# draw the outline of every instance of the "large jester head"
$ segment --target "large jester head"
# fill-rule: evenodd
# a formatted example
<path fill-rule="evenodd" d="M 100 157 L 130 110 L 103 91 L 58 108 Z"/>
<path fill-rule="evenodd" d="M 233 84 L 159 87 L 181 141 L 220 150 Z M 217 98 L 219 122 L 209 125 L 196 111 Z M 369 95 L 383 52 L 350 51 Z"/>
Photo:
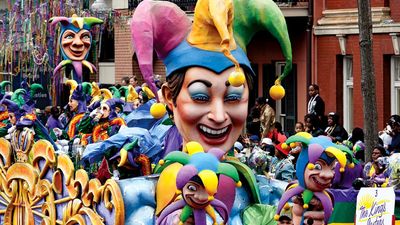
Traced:
<path fill-rule="evenodd" d="M 65 66 L 68 64 L 72 64 L 75 70 L 74 79 L 80 83 L 82 76 L 82 65 L 85 65 L 93 74 L 93 70 L 96 70 L 94 66 L 86 60 L 90 49 L 92 40 L 92 36 L 90 32 L 91 27 L 96 24 L 101 24 L 104 22 L 98 18 L 92 17 L 79 17 L 74 14 L 71 18 L 63 17 L 55 17 L 51 18 L 49 22 L 54 25 L 60 22 L 61 26 L 60 38 L 59 40 L 63 61 L 54 69 L 53 74 L 56 74 L 60 68 Z"/>
<path fill-rule="evenodd" d="M 50 23 L 53 25 L 60 22 L 61 26 L 60 38 L 59 41 L 61 44 L 61 50 L 63 59 L 69 59 L 75 61 L 81 61 L 86 59 L 91 46 L 92 36 L 90 30 L 93 25 L 103 23 L 103 20 L 93 17 L 79 17 L 74 14 L 71 18 L 63 17 L 54 17 L 50 19 Z"/>
<path fill-rule="evenodd" d="M 231 178 L 235 181 L 237 186 L 241 186 L 241 183 L 239 179 L 239 175 L 235 167 L 229 164 L 220 162 L 220 161 L 224 156 L 224 151 L 217 148 L 209 149 L 207 153 L 205 153 L 201 145 L 196 142 L 190 142 L 186 144 L 186 149 L 188 153 L 178 151 L 169 153 L 164 159 L 164 161 L 159 163 L 165 163 L 178 162 L 184 165 L 179 171 L 176 178 L 176 186 L 178 190 L 178 194 L 182 194 L 183 198 L 187 204 L 194 208 L 203 208 L 208 205 L 209 202 L 213 200 L 218 188 L 218 174 L 223 174 Z"/>
<path fill-rule="evenodd" d="M 340 146 L 333 143 L 330 138 L 325 136 L 313 137 L 309 134 L 305 132 L 301 132 L 288 138 L 286 142 L 288 144 L 302 142 L 302 148 L 296 166 L 296 174 L 298 178 L 299 185 L 304 188 L 316 192 L 329 188 L 334 175 L 334 163 L 337 159 L 340 165 L 340 172 L 344 171 L 347 163 L 346 154 L 341 150 L 344 146 Z"/>

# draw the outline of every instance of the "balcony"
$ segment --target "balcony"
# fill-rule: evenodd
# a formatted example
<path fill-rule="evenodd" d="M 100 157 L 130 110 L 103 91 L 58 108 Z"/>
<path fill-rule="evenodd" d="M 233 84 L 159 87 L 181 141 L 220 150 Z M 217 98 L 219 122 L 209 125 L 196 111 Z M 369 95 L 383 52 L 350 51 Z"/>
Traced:
<path fill-rule="evenodd" d="M 307 16 L 307 12 L 309 0 L 274 0 L 274 1 L 281 9 L 285 17 L 290 17 Z M 187 12 L 193 12 L 196 4 L 197 0 L 167 0 L 174 3 L 180 7 L 183 10 Z M 142 0 L 129 0 L 129 9 L 131 10 L 137 7 L 137 6 Z"/>

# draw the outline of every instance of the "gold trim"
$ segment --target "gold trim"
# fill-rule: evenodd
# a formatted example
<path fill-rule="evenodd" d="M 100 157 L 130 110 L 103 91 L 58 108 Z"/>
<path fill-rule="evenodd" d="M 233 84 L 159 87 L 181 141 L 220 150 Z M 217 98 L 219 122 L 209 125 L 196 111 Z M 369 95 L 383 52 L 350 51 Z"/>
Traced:
<path fill-rule="evenodd" d="M 32 163 L 26 162 L 14 162 L 12 157 L 13 153 L 12 144 L 3 138 L 0 138 L 0 215 L 4 215 L 4 224 L 9 225 L 35 225 L 35 220 L 41 224 L 49 225 L 64 224 L 64 225 L 75 224 L 85 225 L 90 224 L 97 225 L 110 224 L 123 225 L 125 217 L 124 204 L 121 191 L 117 183 L 113 180 L 108 180 L 103 186 L 98 179 L 89 179 L 87 172 L 81 169 L 74 171 L 73 164 L 67 155 L 56 155 L 53 147 L 47 140 L 40 140 L 35 143 L 30 151 L 32 156 Z M 104 218 L 96 209 L 101 206 L 113 211 L 114 215 L 112 218 Z M 28 156 L 30 152 L 26 152 Z M 40 217 L 41 221 L 37 221 Z"/>

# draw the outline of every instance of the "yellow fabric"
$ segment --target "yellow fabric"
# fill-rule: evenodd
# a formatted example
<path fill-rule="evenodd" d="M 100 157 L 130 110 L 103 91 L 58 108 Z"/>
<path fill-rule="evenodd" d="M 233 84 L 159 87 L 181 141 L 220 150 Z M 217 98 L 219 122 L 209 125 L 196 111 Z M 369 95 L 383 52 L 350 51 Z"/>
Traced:
<path fill-rule="evenodd" d="M 188 36 L 187 41 L 192 45 L 201 49 L 212 51 L 222 51 L 221 44 L 225 43 L 230 50 L 236 49 L 236 43 L 233 36 L 233 5 L 232 0 L 213 1 L 207 0 L 199 0 L 196 5 L 194 16 L 194 20 L 192 30 Z"/>

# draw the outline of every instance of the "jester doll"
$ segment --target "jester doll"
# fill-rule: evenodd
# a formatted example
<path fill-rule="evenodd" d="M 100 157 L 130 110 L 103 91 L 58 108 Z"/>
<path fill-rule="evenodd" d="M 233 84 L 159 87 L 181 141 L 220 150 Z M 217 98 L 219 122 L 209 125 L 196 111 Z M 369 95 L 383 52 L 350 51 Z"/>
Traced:
<path fill-rule="evenodd" d="M 284 50 L 284 55 L 288 62 L 288 68 L 291 68 L 291 48 L 284 17 L 275 2 L 266 0 L 258 1 L 197 1 L 193 25 L 184 12 L 173 3 L 161 1 L 142 1 L 136 9 L 131 22 L 132 41 L 142 74 L 150 89 L 154 89 L 153 72 L 153 50 L 163 60 L 166 67 L 167 84 L 162 87 L 162 95 L 182 140 L 183 146 L 192 141 L 197 141 L 206 149 L 218 148 L 223 150 L 225 156 L 222 161 L 234 166 L 240 174 L 242 186 L 238 188 L 233 178 L 220 174 L 215 198 L 224 203 L 228 209 L 230 224 L 243 224 L 242 212 L 249 207 L 261 202 L 259 189 L 252 171 L 245 165 L 228 157 L 245 124 L 250 90 L 254 73 L 245 52 L 246 45 L 257 31 L 267 29 L 276 37 Z M 169 205 L 177 201 L 176 191 L 178 190 L 175 179 L 179 171 L 179 163 L 162 165 L 163 169 L 156 182 L 154 177 L 134 180 L 136 187 L 142 187 L 129 193 L 130 196 L 140 195 L 141 203 L 126 202 L 126 205 L 131 205 L 132 212 L 126 219 L 126 223 L 134 223 L 140 221 L 144 224 L 154 224 L 154 216 L 160 216 Z M 128 188 L 129 183 L 121 183 L 121 187 Z M 177 151 L 186 151 L 180 145 Z M 213 220 L 208 220 L 207 224 L 211 224 Z M 251 224 L 258 224 L 253 220 Z"/>
<path fill-rule="evenodd" d="M 61 25 L 60 39 L 59 40 L 62 59 L 59 65 L 57 65 L 53 72 L 54 75 L 63 67 L 70 64 L 74 67 L 73 79 L 80 83 L 82 82 L 82 64 L 89 69 L 92 74 L 96 69 L 93 64 L 92 64 L 86 60 L 91 46 L 92 40 L 92 36 L 90 30 L 92 27 L 94 25 L 103 23 L 103 21 L 97 18 L 91 17 L 79 17 L 74 14 L 71 18 L 63 17 L 55 17 L 51 18 L 49 22 L 54 26 L 55 24 L 60 23 Z"/>
<path fill-rule="evenodd" d="M 345 166 L 354 167 L 351 161 L 347 161 L 346 155 L 341 149 L 345 147 L 334 144 L 330 138 L 325 136 L 313 137 L 309 134 L 304 132 L 301 132 L 289 138 L 286 142 L 288 144 L 302 143 L 302 149 L 296 164 L 296 174 L 298 181 L 289 185 L 279 202 L 275 219 L 277 220 L 282 209 L 288 206 L 288 201 L 292 200 L 294 204 L 293 209 L 293 224 L 303 224 L 310 220 L 322 220 L 323 224 L 327 224 L 332 213 L 334 200 L 332 195 L 326 189 L 330 188 L 335 174 L 336 161 L 339 163 L 339 172 L 345 172 Z M 315 211 L 323 211 L 323 213 L 316 215 Z"/>
<path fill-rule="evenodd" d="M 217 224 L 227 224 L 229 213 L 227 208 L 224 203 L 215 198 L 219 181 L 217 175 L 223 174 L 231 178 L 235 181 L 237 186 L 241 186 L 238 173 L 234 166 L 219 161 L 224 157 L 225 152 L 217 148 L 209 149 L 206 154 L 201 145 L 196 142 L 188 142 L 186 146 L 187 153 L 177 151 L 169 153 L 160 164 L 178 162 L 182 165 L 176 177 L 176 185 L 178 189 L 177 195 L 183 198 L 169 205 L 157 219 L 157 224 L 172 224 L 173 218 L 167 219 L 169 214 L 177 214 L 176 210 L 181 211 L 179 219 L 180 223 L 184 223 L 191 219 L 195 225 L 206 225 L 206 215 L 210 215 L 209 216 L 215 225 L 217 222 L 217 216 L 215 211 L 218 211 L 222 221 Z"/>

